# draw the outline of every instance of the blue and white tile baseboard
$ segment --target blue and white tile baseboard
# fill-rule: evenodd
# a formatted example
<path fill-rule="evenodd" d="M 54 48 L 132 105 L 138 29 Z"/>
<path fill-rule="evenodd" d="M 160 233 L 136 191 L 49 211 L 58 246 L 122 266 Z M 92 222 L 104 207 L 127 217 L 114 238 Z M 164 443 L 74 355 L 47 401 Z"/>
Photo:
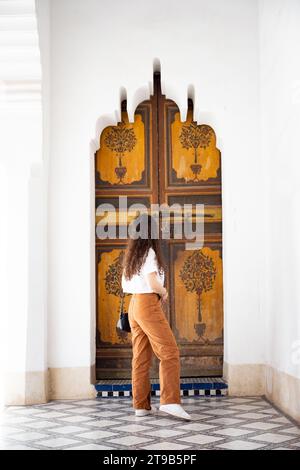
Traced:
<path fill-rule="evenodd" d="M 180 381 L 181 396 L 223 396 L 227 395 L 228 387 L 224 379 L 219 377 L 215 378 L 211 377 L 207 378 L 192 378 L 182 378 Z M 99 380 L 95 385 L 98 397 L 128 397 L 132 396 L 132 389 L 131 380 L 121 379 L 112 380 L 106 379 L 102 380 Z M 151 396 L 160 396 L 160 387 L 158 379 L 151 379 Z"/>

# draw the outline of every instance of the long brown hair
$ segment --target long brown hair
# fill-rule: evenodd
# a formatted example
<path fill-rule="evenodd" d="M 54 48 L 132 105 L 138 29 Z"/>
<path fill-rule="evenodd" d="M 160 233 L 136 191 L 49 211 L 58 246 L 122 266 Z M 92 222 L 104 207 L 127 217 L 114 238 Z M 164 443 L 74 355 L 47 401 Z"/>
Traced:
<path fill-rule="evenodd" d="M 141 214 L 135 221 L 136 226 L 146 227 L 147 233 L 142 237 L 135 238 L 129 237 L 123 260 L 123 273 L 126 280 L 130 280 L 134 274 L 139 274 L 141 268 L 147 256 L 149 250 L 151 247 L 155 251 L 159 272 L 162 273 L 165 268 L 164 259 L 163 261 L 160 239 L 158 236 L 155 238 L 151 238 L 151 227 L 152 229 L 152 233 L 158 233 L 158 226 L 155 219 L 151 216 L 147 214 Z"/>

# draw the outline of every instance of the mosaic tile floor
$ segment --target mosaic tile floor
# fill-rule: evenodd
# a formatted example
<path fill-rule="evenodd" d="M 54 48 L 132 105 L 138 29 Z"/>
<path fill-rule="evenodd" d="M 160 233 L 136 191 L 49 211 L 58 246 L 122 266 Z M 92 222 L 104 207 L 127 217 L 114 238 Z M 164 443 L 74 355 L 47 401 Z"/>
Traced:
<path fill-rule="evenodd" d="M 87 450 L 140 449 L 155 450 L 250 449 L 274 449 L 300 450 L 300 428 L 268 403 L 264 398 L 250 397 L 245 398 L 223 397 L 184 397 L 182 401 L 185 408 L 192 416 L 192 421 L 188 422 L 173 418 L 160 412 L 158 415 L 139 418 L 135 417 L 131 404 L 131 398 L 102 398 L 89 400 L 55 401 L 46 404 L 27 407 L 8 407 L 1 412 L 1 420 L 0 449 L 29 449 L 55 450 L 62 449 L 71 450 L 80 449 Z M 153 397 L 152 402 L 159 405 L 159 397 Z"/>

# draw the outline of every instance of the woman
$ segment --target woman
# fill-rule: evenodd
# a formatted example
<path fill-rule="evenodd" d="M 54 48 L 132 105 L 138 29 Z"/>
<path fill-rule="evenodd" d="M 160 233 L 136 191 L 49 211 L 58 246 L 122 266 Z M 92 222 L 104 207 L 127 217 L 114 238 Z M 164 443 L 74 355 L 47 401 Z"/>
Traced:
<path fill-rule="evenodd" d="M 158 237 L 151 239 L 151 233 L 155 233 L 157 226 L 155 219 L 147 215 L 141 215 L 137 220 L 137 225 L 146 230 L 143 237 L 129 238 L 123 262 L 122 287 L 124 293 L 132 293 L 128 313 L 128 317 L 132 333 L 132 348 L 133 352 L 132 367 L 132 386 L 133 404 L 136 416 L 144 416 L 158 411 L 150 404 L 151 396 L 151 388 L 149 373 L 153 351 L 160 361 L 159 371 L 160 385 L 160 410 L 177 417 L 189 420 L 191 416 L 181 407 L 180 388 L 180 361 L 179 350 L 173 333 L 161 307 L 161 301 L 166 302 L 169 294 L 164 286 L 164 269 Z"/>

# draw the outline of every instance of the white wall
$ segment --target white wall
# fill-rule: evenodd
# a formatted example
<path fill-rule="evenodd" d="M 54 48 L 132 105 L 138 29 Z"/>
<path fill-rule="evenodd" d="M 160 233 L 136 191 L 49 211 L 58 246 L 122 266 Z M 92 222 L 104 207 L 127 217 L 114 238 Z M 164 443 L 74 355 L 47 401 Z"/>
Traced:
<path fill-rule="evenodd" d="M 94 337 L 94 324 L 89 321 L 94 315 L 91 287 L 94 281 L 94 260 L 90 250 L 93 237 L 92 196 L 93 188 L 90 169 L 91 149 L 97 148 L 100 132 L 105 125 L 114 124 L 120 115 L 120 96 L 125 88 L 131 118 L 138 102 L 148 97 L 152 87 L 153 60 L 158 58 L 161 63 L 161 71 L 164 93 L 181 107 L 183 120 L 186 112 L 188 86 L 193 90 L 196 110 L 195 117 L 199 122 L 206 122 L 215 128 L 223 161 L 224 275 L 225 331 L 225 358 L 228 363 L 260 363 L 264 361 L 264 332 L 261 306 L 262 284 L 261 264 L 264 249 L 260 231 L 261 215 L 260 204 L 264 197 L 264 185 L 258 146 L 258 15 L 257 2 L 252 0 L 217 0 L 209 2 L 202 0 L 191 0 L 183 6 L 181 1 L 167 0 L 154 7 L 153 3 L 143 0 L 100 2 L 96 0 L 52 0 L 50 19 L 51 41 L 50 66 L 51 96 L 51 154 L 49 172 L 49 281 L 48 285 L 49 329 L 49 367 L 54 368 L 88 366 L 94 362 L 94 348 L 89 346 Z"/>
<path fill-rule="evenodd" d="M 262 153 L 268 178 L 268 206 L 265 215 L 265 227 L 268 242 L 266 246 L 267 253 L 266 298 L 265 310 L 268 314 L 266 334 L 267 342 L 266 361 L 269 368 L 268 375 L 268 394 L 287 408 L 286 400 L 289 396 L 293 399 L 294 415 L 300 419 L 300 383 L 291 378 L 300 378 L 300 224 L 299 220 L 300 190 L 299 179 L 300 171 L 299 148 L 300 120 L 300 57 L 299 53 L 300 35 L 300 3 L 296 0 L 285 2 L 278 0 L 261 0 L 259 15 L 260 20 L 261 110 L 261 124 Z M 283 378 L 286 373 L 290 378 Z"/>
<path fill-rule="evenodd" d="M 163 92 L 180 106 L 183 120 L 186 112 L 187 94 L 195 99 L 195 119 L 215 127 L 222 155 L 225 339 L 225 358 L 231 382 L 245 393 L 265 391 L 278 405 L 300 419 L 299 353 L 300 327 L 299 307 L 300 225 L 297 216 L 300 199 L 297 147 L 300 117 L 300 66 L 298 57 L 300 5 L 297 0 L 215 0 L 210 2 L 190 0 L 184 9 L 179 1 L 166 0 L 159 4 L 160 12 L 145 0 L 117 1 L 109 3 L 92 0 L 36 0 L 37 5 L 43 73 L 43 123 L 41 117 L 39 90 L 40 70 L 33 0 L 20 2 L 2 2 L 0 6 L 0 16 L 12 15 L 1 38 L 1 46 L 13 44 L 18 54 L 10 57 L 2 46 L 0 64 L 5 63 L 5 73 L 1 75 L 0 118 L 2 132 L 1 149 L 1 211 L 6 229 L 1 231 L 1 285 L 6 287 L 0 306 L 6 318 L 6 347 L 1 355 L 2 366 L 12 374 L 9 402 L 23 403 L 45 400 L 46 367 L 52 370 L 51 396 L 61 398 L 71 393 L 88 396 L 90 381 L 89 370 L 95 359 L 94 335 L 95 331 L 94 284 L 93 154 L 104 126 L 116 123 L 120 116 L 120 98 L 127 97 L 131 120 L 136 106 L 152 92 L 153 62 L 161 62 Z M 30 47 L 29 62 L 24 61 L 22 46 Z M 47 307 L 48 311 L 48 359 L 47 354 Z M 43 153 L 41 149 L 42 124 L 43 128 Z M 21 93 L 14 90 L 16 80 Z"/>
<path fill-rule="evenodd" d="M 1 380 L 5 375 L 6 383 L 6 402 L 22 404 L 30 401 L 28 382 L 29 377 L 33 372 L 36 389 L 33 396 L 37 401 L 45 398 L 44 376 L 47 365 L 46 350 L 46 332 L 45 328 L 46 316 L 45 281 L 45 225 L 44 216 L 46 211 L 44 198 L 46 185 L 42 154 L 41 87 L 41 70 L 34 0 L 25 0 L 21 2 L 0 2 L 0 22 L 1 26 L 0 47 L 0 127 L 1 131 L 0 150 L 0 160 L 1 180 L 6 182 L 0 186 L 1 237 L 1 296 L 0 301 L 1 323 L 0 327 L 1 341 Z"/>

